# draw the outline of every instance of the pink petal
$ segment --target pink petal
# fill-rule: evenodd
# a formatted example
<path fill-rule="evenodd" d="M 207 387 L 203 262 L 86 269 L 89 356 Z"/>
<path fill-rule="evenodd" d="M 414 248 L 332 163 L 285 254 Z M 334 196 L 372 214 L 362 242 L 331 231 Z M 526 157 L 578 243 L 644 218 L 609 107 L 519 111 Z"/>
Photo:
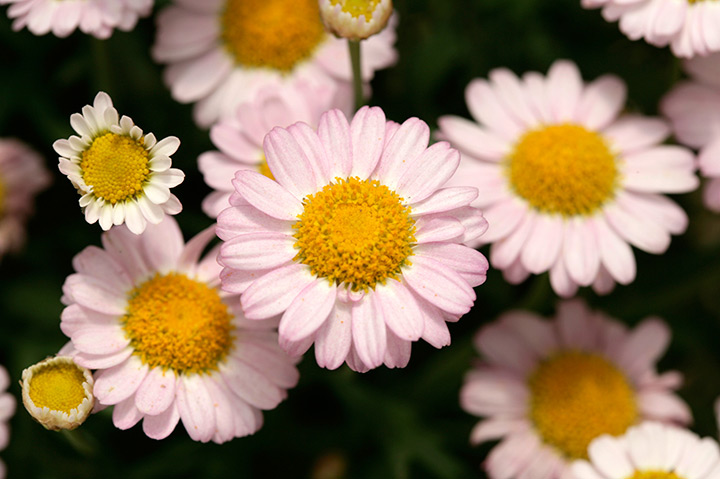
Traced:
<path fill-rule="evenodd" d="M 327 368 L 331 370 L 336 369 L 343 364 L 348 355 L 352 341 L 352 334 L 351 313 L 350 306 L 346 303 L 337 301 L 334 308 L 327 319 L 319 329 L 316 334 L 315 343 L 315 355 L 318 366 Z"/>
<path fill-rule="evenodd" d="M 565 267 L 571 279 L 581 286 L 588 286 L 594 281 L 598 273 L 600 265 L 600 259 L 594 225 L 594 218 L 583 219 L 579 218 L 574 218 L 566 222 L 565 239 L 563 249 Z"/>
<path fill-rule="evenodd" d="M 136 391 L 135 400 L 135 404 L 139 411 L 147 415 L 154 416 L 165 412 L 171 405 L 174 401 L 176 396 L 176 374 L 171 370 L 164 371 L 159 367 L 154 367 L 147 375 Z"/>
<path fill-rule="evenodd" d="M 231 392 L 220 388 L 219 383 L 211 379 L 206 381 L 204 385 L 212 399 L 212 405 L 214 409 L 215 421 L 215 431 L 212 438 L 214 443 L 221 444 L 235 438 L 234 412 L 231 403 L 231 398 L 235 398 Z"/>
<path fill-rule="evenodd" d="M 76 272 L 90 276 L 100 280 L 107 284 L 109 289 L 123 291 L 131 289 L 132 280 L 125 269 L 122 264 L 117 262 L 112 256 L 105 251 L 95 246 L 88 246 L 73 258 L 73 267 Z"/>
<path fill-rule="evenodd" d="M 538 357 L 534 354 L 532 350 L 528 349 L 523 338 L 518 336 L 514 330 L 501 323 L 493 323 L 481 329 L 474 341 L 477 348 L 489 362 L 505 369 L 512 370 L 522 378 L 537 365 Z"/>
<path fill-rule="evenodd" d="M 478 192 L 477 188 L 471 187 L 450 187 L 437 190 L 431 195 L 420 202 L 413 204 L 411 210 L 411 214 L 416 217 L 422 215 L 449 211 L 469 204 L 478 197 Z"/>
<path fill-rule="evenodd" d="M 106 355 L 118 352 L 129 345 L 130 341 L 121 325 L 109 325 L 107 326 L 92 326 L 83 328 L 73 334 L 72 339 L 73 345 L 77 350 L 85 353 Z"/>
<path fill-rule="evenodd" d="M 328 154 L 330 165 L 329 178 L 339 177 L 344 178 L 349 177 L 353 166 L 353 158 L 351 133 L 349 124 L 344 114 L 339 110 L 335 109 L 327 112 L 322 115 L 319 122 L 317 135 L 322 143 Z"/>
<path fill-rule="evenodd" d="M 418 306 L 414 296 L 401 282 L 393 280 L 389 280 L 383 285 L 377 285 L 373 294 L 377 297 L 377 303 L 381 309 L 387 325 L 394 334 L 400 339 L 408 341 L 416 341 L 422 336 L 424 328 L 424 318 Z"/>
<path fill-rule="evenodd" d="M 107 369 L 118 365 L 130 357 L 135 349 L 129 346 L 124 349 L 111 355 L 101 354 L 103 355 L 96 355 L 79 352 L 74 356 L 75 361 L 80 365 L 89 369 Z"/>
<path fill-rule="evenodd" d="M 352 145 L 352 156 L 353 160 L 349 176 L 356 176 L 362 179 L 368 178 L 376 166 L 382 153 L 385 142 L 386 120 L 384 112 L 378 107 L 364 107 L 357 111 L 350 126 L 350 130 Z"/>
<path fill-rule="evenodd" d="M 296 295 L 284 313 L 279 325 L 279 336 L 285 340 L 292 341 L 298 341 L 308 337 L 316 331 L 327 318 L 335 305 L 337 294 L 337 286 L 324 278 L 317 278 Z"/>
<path fill-rule="evenodd" d="M 521 472 L 528 463 L 535 455 L 539 447 L 539 440 L 534 432 L 524 432 L 509 436 L 505 439 L 492 450 L 488 456 L 485 466 L 489 476 L 495 479 L 511 479 Z"/>
<path fill-rule="evenodd" d="M 622 348 L 618 351 L 618 355 L 616 359 L 630 377 L 638 377 L 647 370 L 652 369 L 655 363 L 658 359 L 666 350 L 670 341 L 671 334 L 667 325 L 659 319 L 646 319 L 632 330 L 627 337 Z"/>
<path fill-rule="evenodd" d="M 238 396 L 253 406 L 263 409 L 273 409 L 284 399 L 286 395 L 284 391 L 274 384 L 258 369 L 241 361 L 233 360 L 226 365 L 221 364 L 220 369 L 223 378 L 228 387 Z"/>
<path fill-rule="evenodd" d="M 413 168 L 407 169 L 398 181 L 396 189 L 397 193 L 404 198 L 405 203 L 412 204 L 423 200 L 429 196 L 448 181 L 457 168 L 460 158 L 458 151 L 454 149 L 446 142 L 439 142 L 429 147 L 414 161 Z"/>
<path fill-rule="evenodd" d="M 299 122 L 288 127 L 287 130 L 293 137 L 304 153 L 307 159 L 319 187 L 330 182 L 336 176 L 332 176 L 330 172 L 331 166 L 331 159 L 326 151 L 326 147 L 318 136 L 314 129 L 305 123 Z M 344 116 L 341 112 L 337 112 L 341 115 Z"/>
<path fill-rule="evenodd" d="M 466 89 L 465 96 L 467 106 L 472 116 L 480 123 L 484 125 L 500 137 L 506 140 L 513 141 L 522 133 L 523 128 L 520 122 L 516 121 L 509 113 L 505 107 L 500 101 L 494 89 L 487 81 L 479 79 L 474 79 L 468 85 Z"/>
<path fill-rule="evenodd" d="M 470 442 L 475 445 L 488 441 L 500 439 L 508 435 L 522 431 L 527 429 L 527 425 L 524 419 L 497 417 L 491 417 L 491 418 L 478 422 L 476 426 L 472 429 L 470 436 Z"/>
<path fill-rule="evenodd" d="M 264 213 L 274 218 L 287 221 L 293 221 L 297 220 L 297 216 L 302 213 L 303 209 L 302 203 L 286 189 L 274 181 L 257 172 L 246 170 L 240 170 L 235 173 L 235 178 L 232 183 L 236 191 L 242 195 L 248 202 Z"/>
<path fill-rule="evenodd" d="M 578 105 L 576 115 L 577 121 L 590 130 L 599 130 L 604 128 L 610 124 L 617 116 L 624 106 L 627 93 L 627 88 L 624 82 L 619 78 L 613 75 L 604 75 L 587 85 L 583 92 Z"/>
<path fill-rule="evenodd" d="M 458 220 L 450 216 L 445 216 L 433 215 L 420 217 L 416 222 L 417 232 L 414 234 L 418 244 L 449 241 L 460 237 L 465 233 L 465 229 Z"/>
<path fill-rule="evenodd" d="M 421 304 L 421 308 L 423 309 L 424 325 L 422 339 L 437 349 L 451 345 L 451 336 L 445 320 L 436 308 L 428 304 Z"/>
<path fill-rule="evenodd" d="M 592 462 L 601 473 L 610 478 L 625 478 L 633 475 L 634 469 L 629 460 L 621 442 L 616 438 L 607 435 L 603 435 L 591 442 L 588 448 L 588 454 Z"/>
<path fill-rule="evenodd" d="M 661 119 L 627 115 L 624 115 L 604 130 L 602 133 L 605 138 L 609 140 L 611 149 L 621 152 L 625 154 L 635 151 L 641 150 L 660 143 L 670 134 L 670 129 L 666 122 Z"/>
<path fill-rule="evenodd" d="M 414 168 L 415 160 L 427 149 L 429 138 L 429 128 L 425 122 L 416 118 L 406 120 L 385 146 L 374 176 L 390 189 L 395 190 L 399 181 L 407 171 Z"/>
<path fill-rule="evenodd" d="M 497 162 L 508 155 L 512 148 L 511 142 L 494 132 L 482 127 L 471 121 L 455 116 L 443 116 L 438 119 L 441 136 L 464 154 L 470 156 L 465 161 L 476 159 Z"/>
<path fill-rule="evenodd" d="M 553 351 L 558 348 L 558 343 L 555 331 L 551 323 L 541 319 L 536 314 L 520 311 L 513 311 L 502 316 L 498 321 L 506 326 L 508 330 L 512 331 L 517 338 L 525 343 L 526 348 L 532 350 L 537 357 L 546 357 Z"/>
<path fill-rule="evenodd" d="M 686 425 L 692 423 L 692 414 L 690 409 L 684 401 L 674 394 L 664 391 L 639 391 L 637 400 L 639 409 L 644 418 L 666 422 L 673 422 L 679 424 Z"/>
<path fill-rule="evenodd" d="M 276 127 L 266 135 L 263 145 L 268 165 L 278 183 L 296 198 L 301 199 L 307 195 L 316 192 L 318 185 L 318 178 L 316 178 L 308 158 L 300 145 L 289 131 L 283 128 Z M 269 211 L 264 211 L 274 217 Z M 254 204 L 247 196 L 248 201 Z"/>
<path fill-rule="evenodd" d="M 126 361 L 118 365 L 102 371 L 95 379 L 94 390 L 94 394 L 100 403 L 107 405 L 112 405 L 117 404 L 134 394 L 148 372 L 148 366 L 141 361 L 137 356 L 130 356 Z"/>
<path fill-rule="evenodd" d="M 162 413 L 155 416 L 145 416 L 143 423 L 143 430 L 148 437 L 158 440 L 163 439 L 169 436 L 175 428 L 180 418 L 180 415 L 176 405 L 174 402 Z"/>
<path fill-rule="evenodd" d="M 124 292 L 108 289 L 104 282 L 89 276 L 74 274 L 68 276 L 63 286 L 63 293 L 82 306 L 97 312 L 108 315 L 121 316 L 125 314 L 126 304 L 126 299 L 121 296 Z"/>
<path fill-rule="evenodd" d="M 583 83 L 577 66 L 572 62 L 565 60 L 557 60 L 550 68 L 547 75 L 547 94 L 556 122 L 562 122 L 575 120 L 574 116 L 579 104 L 583 90 Z"/>
<path fill-rule="evenodd" d="M 487 260 L 480 252 L 462 245 L 446 243 L 431 243 L 417 246 L 415 250 L 416 255 L 429 257 L 453 269 L 457 272 L 473 287 L 480 285 L 485 281 L 488 268 L 488 264 Z"/>
<path fill-rule="evenodd" d="M 118 429 L 125 430 L 131 428 L 141 420 L 144 415 L 135 407 L 134 398 L 130 397 L 119 403 L 114 406 L 112 415 L 113 423 Z"/>
<path fill-rule="evenodd" d="M 308 267 L 302 264 L 292 264 L 272 271 L 254 282 L 247 288 L 241 298 L 243 309 L 248 319 L 265 319 L 278 315 L 287 309 L 298 294 L 307 286 L 315 280 L 309 272 Z"/>
<path fill-rule="evenodd" d="M 500 101 L 503 105 L 520 124 L 527 128 L 533 129 L 538 126 L 539 122 L 538 117 L 526 101 L 526 92 L 522 84 L 515 74 L 506 68 L 500 68 L 490 71 L 489 76 L 495 91 Z"/>
<path fill-rule="evenodd" d="M 490 259 L 493 266 L 499 269 L 503 269 L 509 266 L 519 257 L 524 246 L 529 240 L 530 232 L 533 228 L 535 221 L 537 221 L 537 215 L 532 212 L 521 217 L 518 225 L 506 236 L 493 244 L 490 253 Z M 487 222 L 492 225 L 490 218 Z M 487 237 L 482 239 L 487 241 Z"/>
<path fill-rule="evenodd" d="M 452 314 L 462 315 L 468 312 L 472 306 L 475 299 L 475 293 L 465 280 L 455 271 L 433 259 L 415 255 L 413 259 L 413 265 L 403 271 L 403 276 L 409 285 L 418 295 L 439 308 Z"/>
<path fill-rule="evenodd" d="M 648 220 L 641 212 L 629 211 L 623 208 L 619 202 L 605 207 L 605 218 L 615 232 L 627 241 L 637 247 L 650 253 L 661 254 L 666 251 L 670 243 L 670 235 L 659 225 Z"/>
<path fill-rule="evenodd" d="M 253 206 L 249 205 L 243 205 L 241 206 L 233 206 L 225 209 L 218 215 L 217 224 L 217 236 L 223 240 L 229 240 L 233 237 L 242 234 L 264 232 L 270 232 L 292 234 L 293 231 L 288 221 L 279 220 L 267 215 Z"/>
<path fill-rule="evenodd" d="M 141 235 L 141 240 L 146 256 L 150 269 L 165 272 L 176 268 L 178 260 L 184 248 L 184 241 L 182 233 L 176 220 L 170 216 L 165 216 L 161 223 L 157 224 L 152 224 L 147 226 L 147 234 Z"/>
<path fill-rule="evenodd" d="M 297 383 L 299 378 L 299 374 L 291 359 L 278 346 L 274 344 L 270 346 L 257 341 L 242 341 L 239 347 L 233 350 L 232 355 L 236 358 L 244 362 L 249 365 L 258 365 L 269 379 L 278 386 L 285 389 L 294 387 Z"/>
<path fill-rule="evenodd" d="M 524 267 L 532 273 L 539 274 L 548 270 L 556 260 L 564 244 L 565 222 L 562 217 L 553 215 L 538 215 L 531 232 L 529 233 L 531 240 L 527 242 L 520 254 L 521 261 Z"/>
<path fill-rule="evenodd" d="M 387 331 L 387 347 L 384 360 L 385 366 L 389 368 L 405 368 L 409 362 L 411 351 L 411 343 L 412 342 L 400 339 L 390 330 Z"/>
<path fill-rule="evenodd" d="M 633 253 L 631 247 L 614 232 L 607 223 L 604 218 L 597 218 L 595 225 L 595 231 L 601 259 L 603 265 L 616 281 L 622 284 L 628 284 L 634 280 L 636 272 L 636 266 Z"/>
<path fill-rule="evenodd" d="M 492 243 L 505 238 L 517 229 L 527 215 L 528 209 L 524 203 L 514 199 L 499 202 L 484 209 L 483 214 L 489 225 L 487 232 L 482 236 L 482 243 Z"/>
<path fill-rule="evenodd" d="M 199 233 L 186 243 L 177 261 L 177 266 L 179 270 L 184 271 L 192 270 L 199 261 L 202 253 L 206 248 L 209 242 L 216 238 L 214 225 Z"/>
<path fill-rule="evenodd" d="M 213 400 L 204 384 L 205 377 L 195 374 L 179 376 L 177 386 L 177 399 L 176 403 L 180 418 L 185 428 L 192 439 L 201 442 L 208 442 L 214 436 L 216 420 L 213 405 Z"/>
<path fill-rule="evenodd" d="M 356 352 L 361 361 L 371 369 L 380 366 L 383 362 L 387 347 L 386 336 L 386 327 L 385 320 L 381 307 L 374 294 L 369 294 L 353 305 L 351 313 L 352 317 L 352 328 L 353 344 Z"/>
<path fill-rule="evenodd" d="M 296 256 L 297 251 L 294 247 L 295 239 L 290 236 L 281 233 L 265 232 L 259 232 L 238 235 L 223 243 L 221 250 L 222 265 L 229 268 L 244 270 L 261 270 L 275 268 L 288 263 Z"/>
<path fill-rule="evenodd" d="M 574 296 L 579 286 L 570 278 L 562 255 L 561 255 L 551 269 L 549 274 L 550 278 L 550 282 L 553 289 L 559 296 L 566 298 Z"/>

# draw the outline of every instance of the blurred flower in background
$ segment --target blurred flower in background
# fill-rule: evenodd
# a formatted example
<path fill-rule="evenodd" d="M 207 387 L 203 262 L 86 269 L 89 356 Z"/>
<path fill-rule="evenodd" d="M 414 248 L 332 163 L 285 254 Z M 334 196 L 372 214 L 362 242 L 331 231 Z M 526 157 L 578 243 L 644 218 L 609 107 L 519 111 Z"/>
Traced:
<path fill-rule="evenodd" d="M 332 370 L 346 362 L 355 371 L 366 371 L 380 366 L 403 367 L 409 362 L 411 343 L 421 338 L 438 348 L 451 343 L 446 321 L 456 321 L 470 310 L 476 297 L 472 288 L 484 282 L 488 263 L 480 253 L 459 244 L 475 240 L 488 227 L 480 212 L 468 205 L 478 195 L 474 188 L 442 188 L 457 167 L 460 155 L 444 141 L 428 147 L 429 127 L 416 117 L 399 125 L 387 122 L 382 109 L 362 107 L 349 123 L 341 110 L 331 110 L 321 116 L 317 132 L 304 122 L 273 130 L 265 137 L 264 152 L 274 180 L 250 169 L 236 172 L 231 206 L 218 216 L 218 234 L 224 241 L 219 260 L 225 267 L 222 276 L 222 289 L 239 294 L 248 319 L 267 319 L 283 314 L 279 324 L 280 345 L 293 357 L 303 353 L 314 343 L 317 363 Z"/>
<path fill-rule="evenodd" d="M 60 328 L 71 340 L 77 364 L 96 370 L 94 393 L 100 405 L 113 405 L 113 422 L 119 429 L 129 429 L 143 419 L 143 430 L 151 438 L 162 439 L 168 436 L 181 420 L 191 438 L 197 441 L 221 443 L 256 432 L 262 425 L 261 409 L 273 409 L 287 396 L 286 390 L 296 385 L 299 376 L 293 362 L 277 346 L 276 322 L 249 322 L 243 318 L 237 296 L 218 292 L 220 267 L 216 261 L 217 247 L 199 259 L 209 241 L 215 236 L 213 226 L 186 243 L 174 218 L 167 217 L 157 225 L 150 225 L 142 235 L 135 235 L 122 226 L 103 234 L 103 249 L 91 245 L 75 257 L 73 263 L 76 273 L 68 277 L 63 288 L 65 307 Z"/>
<path fill-rule="evenodd" d="M 181 183 L 184 178 L 184 172 L 171 167 L 171 155 L 175 153 L 180 144 L 179 138 L 170 136 L 158 142 L 152 133 L 144 134 L 127 115 L 120 118 L 107 93 L 99 92 L 95 98 L 93 106 L 87 105 L 82 109 L 82 114 L 71 115 L 71 125 L 78 135 L 56 141 L 52 146 L 59 155 L 59 168 L 70 180 L 81 196 L 79 203 L 84 212 L 86 220 L 91 224 L 98 222 L 104 231 L 115 225 L 127 224 L 129 230 L 136 234 L 142 233 L 148 223 L 158 224 L 166 214 L 173 215 L 181 211 L 182 207 L 176 196 L 170 193 L 170 189 Z"/>
<path fill-rule="evenodd" d="M 10 378 L 5 368 L 0 365 L 0 450 L 5 449 L 9 442 L 10 432 L 8 422 L 14 413 L 16 406 L 16 401 L 14 397 L 6 391 L 10 383 Z M 5 478 L 6 474 L 6 468 L 4 462 L 0 459 L 0 478 Z"/>
<path fill-rule="evenodd" d="M 661 119 L 626 114 L 618 117 L 625 104 L 626 88 L 621 79 L 608 74 L 585 85 L 575 64 L 568 61 L 556 61 L 545 78 L 532 71 L 519 79 L 506 68 L 490 71 L 490 81 L 475 79 L 466 88 L 466 100 L 474 122 L 453 115 L 439 118 L 440 137 L 448 140 L 464 154 L 460 166 L 449 184 L 476 186 L 480 195 L 473 205 L 482 209 L 490 225 L 487 233 L 470 244 L 492 243 L 490 259 L 493 266 L 502 270 L 506 279 L 513 284 L 524 281 L 530 273 L 539 274 L 548 271 L 553 289 L 563 297 L 574 296 L 579 286 L 593 286 L 598 293 L 608 293 L 616 282 L 627 284 L 635 280 L 636 264 L 630 245 L 660 255 L 669 247 L 671 235 L 685 232 L 688 220 L 684 210 L 659 193 L 680 193 L 694 190 L 698 184 L 693 153 L 683 147 L 660 144 L 670 135 L 669 126 Z"/>
<path fill-rule="evenodd" d="M 320 86 L 330 83 L 337 89 L 332 107 L 344 108 L 352 103 L 352 75 L 347 43 L 327 33 L 321 21 L 317 0 L 208 0 L 176 1 L 160 13 L 157 20 L 157 37 L 152 51 L 155 61 L 168 64 L 164 77 L 175 99 L 183 103 L 195 102 L 194 117 L 199 126 L 208 127 L 223 116 L 232 115 L 239 104 L 253 99 L 257 91 L 270 82 L 290 83 L 299 79 Z M 375 71 L 396 63 L 395 29 L 392 25 L 363 44 L 362 72 L 363 82 L 371 81 Z"/>
<path fill-rule="evenodd" d="M 20 250 L 25 240 L 25 223 L 34 210 L 34 196 L 50 184 L 51 177 L 38 153 L 16 139 L 0 139 L 0 257 L 6 253 Z"/>
<path fill-rule="evenodd" d="M 129 31 L 134 28 L 139 18 L 149 15 L 155 0 L 0 0 L 0 5 L 10 4 L 7 13 L 9 18 L 14 19 L 12 27 L 16 31 L 25 27 L 35 35 L 44 35 L 50 32 L 59 37 L 66 37 L 77 29 L 101 39 L 105 39 L 111 36 L 115 28 L 124 31 Z"/>
<path fill-rule="evenodd" d="M 483 358 L 467 376 L 460 394 L 461 405 L 467 412 L 487 418 L 476 425 L 471 434 L 471 442 L 475 444 L 496 439 L 502 440 L 489 454 L 485 466 L 490 478 L 567 478 L 571 461 L 587 457 L 587 448 L 592 440 L 604 434 L 619 435 L 638 422 L 649 419 L 686 425 L 691 421 L 691 413 L 687 405 L 671 391 L 681 386 L 682 376 L 674 370 L 657 375 L 655 364 L 670 343 L 670 330 L 658 319 L 646 319 L 631 330 L 621 323 L 599 312 L 590 311 L 581 300 L 559 303 L 556 319 L 547 321 L 530 312 L 518 311 L 510 312 L 480 330 L 473 342 Z M 611 475 L 612 479 L 627 478 L 631 475 Z"/>
<path fill-rule="evenodd" d="M 393 11 L 393 5 L 391 0 L 319 0 L 320 14 L 325 27 L 336 36 L 356 41 L 362 40 L 378 33 L 384 29 Z"/>
<path fill-rule="evenodd" d="M 588 448 L 589 461 L 583 460 L 576 461 L 571 468 L 576 479 L 617 479 L 621 478 L 640 479 L 713 479 L 720 475 L 720 449 L 716 440 L 708 437 L 702 439 L 693 432 L 670 425 L 651 422 L 647 422 L 632 427 L 621 437 L 602 436 L 594 440 Z"/>
<path fill-rule="evenodd" d="M 203 153 L 198 159 L 198 168 L 203 174 L 205 182 L 215 190 L 203 201 L 203 209 L 210 217 L 216 217 L 221 211 L 229 206 L 228 200 L 234 189 L 231 182 L 236 171 L 240 169 L 253 169 L 272 178 L 263 149 L 263 141 L 266 134 L 276 126 L 287 127 L 299 121 L 309 124 L 312 128 L 317 128 L 320 115 L 331 108 L 335 89 L 332 85 L 319 86 L 299 81 L 295 83 L 285 83 L 269 84 L 258 91 L 253 100 L 239 106 L 235 114 L 222 119 L 211 128 L 210 137 L 214 144 L 220 151 L 211 151 Z"/>
<path fill-rule="evenodd" d="M 679 141 L 693 148 L 700 150 L 698 158 L 699 169 L 702 176 L 710 179 L 704 190 L 704 201 L 708 208 L 716 212 L 720 212 L 720 53 L 708 56 L 693 58 L 684 62 L 685 70 L 690 74 L 691 79 L 679 83 L 661 100 L 661 110 L 671 121 L 674 133 Z"/>
<path fill-rule="evenodd" d="M 618 21 L 620 30 L 632 40 L 643 38 L 650 44 L 660 47 L 670 45 L 673 54 L 679 57 L 704 56 L 720 50 L 720 6 L 716 1 L 696 0 L 581 0 L 583 7 L 588 8 L 602 7 L 602 15 L 608 21 Z"/>

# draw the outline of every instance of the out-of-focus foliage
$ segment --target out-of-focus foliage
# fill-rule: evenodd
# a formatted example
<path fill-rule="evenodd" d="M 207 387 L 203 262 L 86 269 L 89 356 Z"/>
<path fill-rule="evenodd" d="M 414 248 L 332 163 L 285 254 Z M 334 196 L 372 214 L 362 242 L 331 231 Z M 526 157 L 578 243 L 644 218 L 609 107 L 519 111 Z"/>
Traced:
<path fill-rule="evenodd" d="M 491 271 L 486 284 L 478 288 L 475 310 L 451 327 L 453 346 L 438 351 L 423 343 L 414 344 L 410 365 L 401 371 L 381 368 L 366 374 L 319 369 L 311 357 L 300 363 L 301 383 L 276 410 L 265 413 L 265 425 L 257 434 L 222 445 L 193 443 L 181 427 L 161 443 L 147 438 L 139 427 L 123 432 L 113 427 L 108 410 L 91 417 L 78 432 L 88 449 L 84 454 L 62 434 L 45 431 L 21 409 L 12 420 L 11 445 L 0 454 L 7 464 L 10 478 L 224 478 L 232 477 L 391 478 L 477 478 L 488 447 L 473 448 L 467 438 L 476 419 L 459 410 L 457 394 L 474 354 L 470 340 L 478 327 L 510 308 L 527 308 L 549 315 L 557 301 L 545 276 L 534 277 L 521 286 L 509 286 L 497 272 Z M 142 20 L 132 33 L 117 32 L 106 42 L 76 32 L 67 39 L 12 32 L 3 7 L 0 22 L 0 137 L 14 136 L 32 145 L 44 155 L 56 181 L 39 198 L 24 252 L 0 261 L 0 359 L 15 381 L 10 391 L 19 398 L 17 382 L 23 368 L 55 353 L 67 340 L 59 328 L 61 285 L 72 269 L 71 258 L 89 244 L 100 244 L 100 226 L 87 224 L 79 210 L 76 191 L 58 171 L 52 141 L 70 136 L 69 115 L 92 101 L 98 89 L 109 92 L 119 112 L 160 137 L 175 135 L 183 141 L 172 165 L 185 171 L 187 180 L 174 191 L 185 207 L 177 218 L 187 237 L 212 223 L 200 210 L 200 200 L 209 192 L 196 168 L 197 155 L 212 148 L 207 133 L 194 127 L 189 106 L 174 102 L 161 81 L 161 68 L 152 62 L 149 51 L 154 35 L 153 18 Z M 372 103 L 383 107 L 390 118 L 399 121 L 415 115 L 433 125 L 441 114 L 468 115 L 464 102 L 464 87 L 473 77 L 485 77 L 491 68 L 506 66 L 519 74 L 531 70 L 544 72 L 557 57 L 577 62 L 587 81 L 610 71 L 624 78 L 629 87 L 629 109 L 655 115 L 658 100 L 681 75 L 679 62 L 666 50 L 630 41 L 596 12 L 581 9 L 579 0 L 397 0 L 399 63 L 393 68 L 376 74 Z M 655 256 L 636 251 L 638 279 L 603 298 L 581 290 L 591 305 L 631 324 L 650 314 L 665 318 L 673 328 L 673 341 L 660 367 L 678 369 L 686 375 L 686 387 L 680 391 L 695 412 L 697 433 L 716 435 L 711 403 L 720 391 L 720 217 L 704 211 L 698 193 L 677 198 L 690 215 L 690 231 L 674 240 L 666 255 Z M 155 12 L 169 2 L 158 1 Z"/>

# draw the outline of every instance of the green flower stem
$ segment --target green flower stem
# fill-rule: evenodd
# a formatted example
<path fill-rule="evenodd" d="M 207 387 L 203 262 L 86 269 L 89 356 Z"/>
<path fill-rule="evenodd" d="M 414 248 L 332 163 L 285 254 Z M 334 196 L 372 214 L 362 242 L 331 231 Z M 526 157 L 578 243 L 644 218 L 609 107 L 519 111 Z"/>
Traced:
<path fill-rule="evenodd" d="M 348 40 L 348 43 L 350 55 L 353 74 L 353 82 L 355 102 L 355 109 L 357 110 L 366 103 L 365 102 L 363 91 L 363 84 L 361 70 L 361 50 L 360 41 Z"/>
<path fill-rule="evenodd" d="M 60 431 L 62 435 L 73 448 L 80 454 L 84 456 L 94 456 L 97 449 L 97 442 L 93 437 L 82 431 L 77 429 L 73 430 L 62 430 Z"/>

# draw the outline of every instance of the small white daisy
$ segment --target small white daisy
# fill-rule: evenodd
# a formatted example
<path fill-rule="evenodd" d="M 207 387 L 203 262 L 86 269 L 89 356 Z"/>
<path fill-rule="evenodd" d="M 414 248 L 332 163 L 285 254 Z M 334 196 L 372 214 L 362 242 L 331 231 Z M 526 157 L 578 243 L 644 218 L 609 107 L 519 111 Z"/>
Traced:
<path fill-rule="evenodd" d="M 133 233 L 140 234 L 145 230 L 147 223 L 158 224 L 166 214 L 173 215 L 181 212 L 182 206 L 170 189 L 180 184 L 185 177 L 182 171 L 172 168 L 170 156 L 175 153 L 180 143 L 178 138 L 171 136 L 158 142 L 152 133 L 145 134 L 127 115 L 118 119 L 118 113 L 107 93 L 99 92 L 95 98 L 93 106 L 87 105 L 82 109 L 82 114 L 76 113 L 71 116 L 71 125 L 78 135 L 56 141 L 52 146 L 59 155 L 59 168 L 70 180 L 81 195 L 79 203 L 89 224 L 98 222 L 104 231 L 112 226 L 125 223 Z"/>

